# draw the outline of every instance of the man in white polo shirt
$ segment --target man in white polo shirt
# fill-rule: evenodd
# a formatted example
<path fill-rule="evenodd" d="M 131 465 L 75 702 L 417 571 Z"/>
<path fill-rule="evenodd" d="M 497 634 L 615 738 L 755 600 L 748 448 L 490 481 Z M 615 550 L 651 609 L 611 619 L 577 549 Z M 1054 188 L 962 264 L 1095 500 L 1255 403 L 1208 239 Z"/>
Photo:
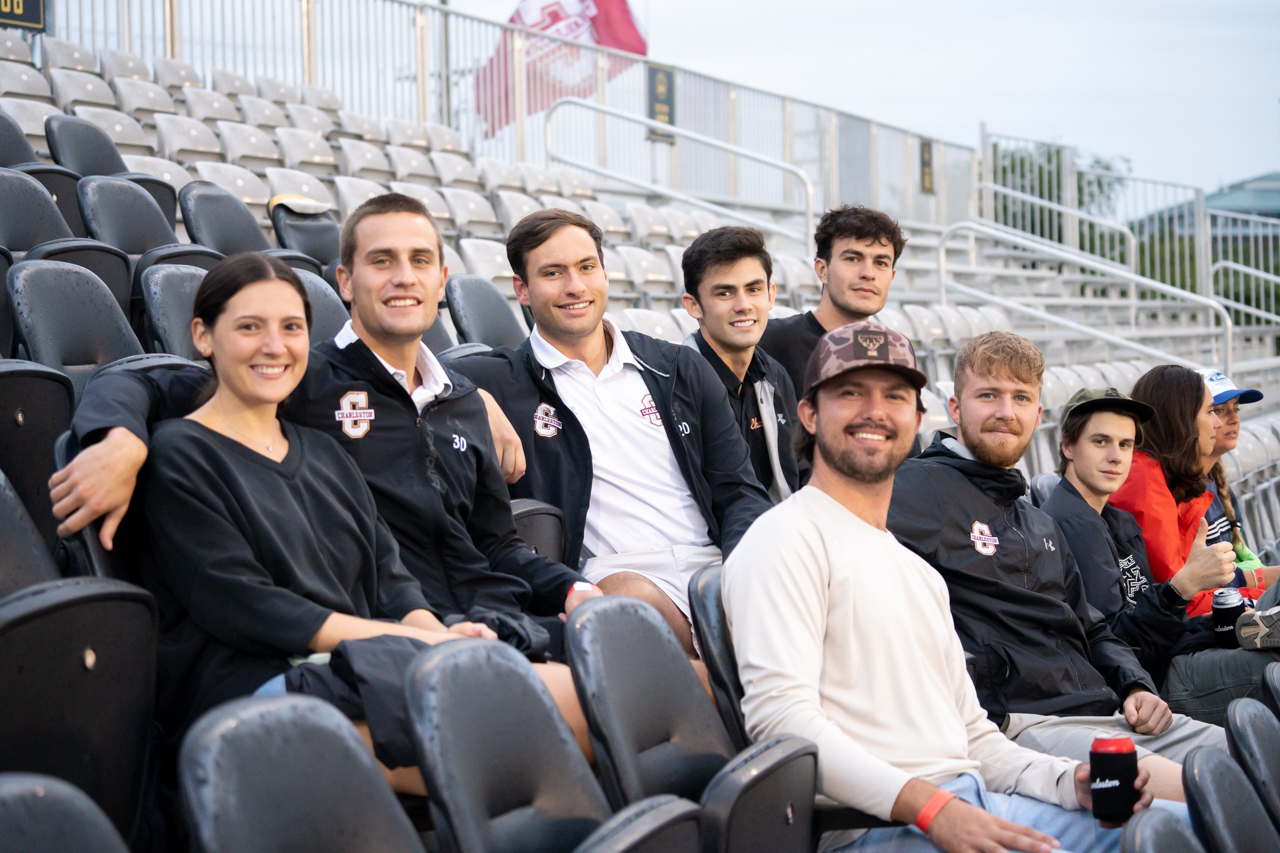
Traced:
<path fill-rule="evenodd" d="M 659 609 L 689 653 L 694 654 L 687 589 L 692 574 L 705 565 L 718 563 L 770 503 L 751 466 L 749 450 L 736 423 L 722 382 L 698 352 L 632 332 L 620 332 L 604 316 L 609 285 L 601 262 L 600 231 L 589 219 L 556 208 L 531 214 L 513 228 L 506 243 L 519 299 L 531 309 L 537 325 L 527 341 L 515 350 L 499 348 L 485 356 L 456 360 L 450 365 L 493 395 L 520 436 L 527 464 L 525 476 L 511 485 L 511 496 L 537 498 L 562 509 L 565 525 L 565 561 L 607 592 L 639 598 Z"/>

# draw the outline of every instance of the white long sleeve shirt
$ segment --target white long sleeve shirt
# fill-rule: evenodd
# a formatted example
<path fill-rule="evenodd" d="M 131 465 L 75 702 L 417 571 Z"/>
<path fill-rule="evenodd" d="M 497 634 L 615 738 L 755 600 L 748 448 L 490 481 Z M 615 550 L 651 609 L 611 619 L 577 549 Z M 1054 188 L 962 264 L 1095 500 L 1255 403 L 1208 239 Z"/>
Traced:
<path fill-rule="evenodd" d="M 1075 761 L 1045 755 L 1015 745 L 986 717 L 967 673 L 962 646 L 954 629 L 945 582 L 927 563 L 898 543 L 891 534 L 870 526 L 818 488 L 807 486 L 756 520 L 724 565 L 722 594 L 744 689 L 743 712 L 752 739 L 791 733 L 816 742 L 819 752 L 819 793 L 886 820 L 903 786 L 913 777 L 940 785 L 968 771 L 981 775 L 990 791 L 1021 794 L 1070 809 L 1079 809 L 1074 786 Z"/>

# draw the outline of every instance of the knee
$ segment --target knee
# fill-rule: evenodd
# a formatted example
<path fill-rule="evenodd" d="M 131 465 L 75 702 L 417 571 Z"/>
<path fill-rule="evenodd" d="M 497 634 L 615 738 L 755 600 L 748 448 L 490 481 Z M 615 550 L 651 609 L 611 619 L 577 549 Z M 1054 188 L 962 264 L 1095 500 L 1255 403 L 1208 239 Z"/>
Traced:
<path fill-rule="evenodd" d="M 658 607 L 667 601 L 667 597 L 653 582 L 641 575 L 631 572 L 621 572 L 603 579 L 599 584 L 601 590 L 607 594 L 636 598 Z"/>

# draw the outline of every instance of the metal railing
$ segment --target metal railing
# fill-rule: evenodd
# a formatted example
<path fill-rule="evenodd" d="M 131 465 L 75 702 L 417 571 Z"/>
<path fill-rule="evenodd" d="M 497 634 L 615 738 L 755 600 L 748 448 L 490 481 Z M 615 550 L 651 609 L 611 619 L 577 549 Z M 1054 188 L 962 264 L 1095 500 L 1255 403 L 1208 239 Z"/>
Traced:
<path fill-rule="evenodd" d="M 1104 273 L 1108 276 L 1125 280 L 1135 287 L 1207 308 L 1221 319 L 1223 371 L 1230 376 L 1233 356 L 1233 322 L 1230 311 L 1215 299 L 1181 289 L 1124 269 L 1080 251 L 1061 246 L 1055 246 L 1047 241 L 1023 234 L 1014 229 L 998 226 L 988 222 L 967 221 L 953 224 L 945 229 L 939 239 L 938 258 L 939 282 L 947 283 L 946 258 L 946 242 L 954 234 L 964 231 L 1031 250 L 1062 262 Z M 939 288 L 940 301 L 945 305 L 948 283 Z M 1105 334 L 1095 330 L 1091 331 L 1096 334 Z"/>
<path fill-rule="evenodd" d="M 997 221 L 1010 219 L 1023 222 L 1039 219 L 1039 210 L 1049 210 L 1063 214 L 1062 229 L 1077 227 L 1075 220 L 1096 225 L 1100 229 L 1111 231 L 1124 238 L 1127 251 L 1121 254 L 1119 242 L 1101 239 L 1099 235 L 1089 234 L 1085 242 L 1092 247 L 1081 250 L 1124 266 L 1135 272 L 1138 252 L 1138 240 L 1133 231 L 1125 225 L 1112 222 L 1102 217 L 996 184 L 984 181 L 975 186 L 975 194 L 986 191 L 991 195 L 1009 199 L 1011 203 L 1006 208 L 1005 215 L 992 217 Z M 1090 244 L 1089 239 L 1096 236 L 1096 240 Z"/>
<path fill-rule="evenodd" d="M 559 162 L 633 185 L 653 194 L 675 199 L 724 216 L 735 218 L 772 232 L 789 236 L 806 245 L 811 254 L 814 250 L 813 237 L 815 212 L 813 186 L 804 170 L 790 163 L 763 155 L 686 129 L 625 112 L 599 103 L 571 97 L 558 99 L 547 111 L 545 125 L 545 150 L 548 161 Z M 671 189 L 624 176 L 617 172 L 560 155 L 555 151 L 553 117 L 556 112 L 567 107 L 576 107 L 605 116 L 609 116 L 682 138 L 756 162 L 791 175 L 800 183 L 805 199 L 804 208 L 805 226 L 803 232 L 782 228 L 723 206 L 710 203 Z"/>
<path fill-rule="evenodd" d="M 1229 260 L 1222 260 L 1212 264 L 1211 271 L 1216 299 L 1239 313 L 1271 323 L 1280 323 L 1280 318 L 1275 309 L 1279 308 L 1275 285 L 1280 285 L 1280 276 L 1266 272 Z M 1231 273 L 1224 287 L 1219 286 L 1219 272 Z M 1262 282 L 1270 286 L 1262 286 Z"/>
<path fill-rule="evenodd" d="M 128 50 L 143 57 L 168 56 L 192 64 L 207 79 L 218 68 L 252 77 L 267 76 L 294 85 L 311 83 L 334 91 L 349 110 L 378 118 L 443 123 L 459 129 L 473 154 L 517 162 L 545 162 L 543 123 L 550 105 L 563 97 L 585 98 L 634 115 L 647 115 L 649 62 L 647 58 L 484 19 L 421 0 L 48 0 L 52 34 L 90 47 Z M 941 225 L 969 217 L 977 157 L 973 147 L 942 141 L 812 103 L 673 67 L 675 126 L 803 169 L 813 189 L 815 210 L 855 202 L 875 206 L 900 219 Z M 799 205 L 804 189 L 792 173 L 783 173 L 735 153 L 683 138 L 675 145 L 648 140 L 644 128 L 607 116 L 584 114 L 564 155 L 696 197 L 787 209 Z M 932 152 L 928 176 L 924 168 L 925 146 Z"/>

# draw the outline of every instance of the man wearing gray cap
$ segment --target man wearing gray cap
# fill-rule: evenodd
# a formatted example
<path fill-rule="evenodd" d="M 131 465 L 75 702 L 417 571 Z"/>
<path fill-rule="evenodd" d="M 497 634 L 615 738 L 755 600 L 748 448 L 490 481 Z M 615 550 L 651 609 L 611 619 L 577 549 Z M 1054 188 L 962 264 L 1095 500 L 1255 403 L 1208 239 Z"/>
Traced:
<path fill-rule="evenodd" d="M 814 466 L 809 484 L 757 519 L 725 563 L 722 594 L 744 689 L 743 713 L 754 741 L 785 733 L 805 737 L 818 744 L 821 794 L 876 816 L 916 826 L 873 829 L 855 840 L 848 832 L 825 840 L 824 849 L 852 842 L 848 849 L 909 851 L 1003 849 L 1048 852 L 1056 841 L 1075 851 L 1118 851 L 1120 832 L 1097 830 L 1087 810 L 1091 802 L 1088 765 L 1022 748 L 1006 738 L 984 713 L 966 670 L 964 652 L 952 625 L 946 583 L 926 562 L 900 545 L 885 528 L 896 470 L 908 454 L 921 420 L 920 390 L 926 383 L 908 339 L 878 324 L 863 321 L 836 329 L 822 336 L 807 365 L 795 449 Z M 1145 790 L 1137 809 L 1152 803 Z M 1142 770 L 1137 786 L 1143 788 L 1149 775 Z"/>

